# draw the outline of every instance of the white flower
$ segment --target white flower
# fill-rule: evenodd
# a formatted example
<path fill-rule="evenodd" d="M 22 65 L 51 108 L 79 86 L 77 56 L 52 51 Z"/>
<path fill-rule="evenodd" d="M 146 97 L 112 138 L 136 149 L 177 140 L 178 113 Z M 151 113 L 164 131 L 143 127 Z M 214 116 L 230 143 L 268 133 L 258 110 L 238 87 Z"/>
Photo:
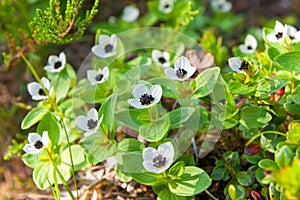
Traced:
<path fill-rule="evenodd" d="M 169 63 L 170 56 L 168 52 L 165 51 L 161 51 L 156 49 L 152 51 L 152 57 L 153 61 L 159 65 L 161 65 L 163 67 L 169 67 L 170 65 L 170 61 Z"/>
<path fill-rule="evenodd" d="M 93 194 L 90 200 L 97 200 L 98 199 L 98 195 L 96 190 L 93 190 Z"/>
<path fill-rule="evenodd" d="M 32 97 L 33 100 L 44 100 L 48 98 L 48 97 L 44 92 L 41 85 L 37 82 L 32 82 L 27 85 L 28 91 Z M 41 79 L 42 84 L 46 90 L 50 93 L 51 93 L 51 88 L 50 82 L 47 78 L 43 77 Z"/>
<path fill-rule="evenodd" d="M 62 52 L 58 55 L 60 56 L 52 55 L 50 55 L 48 59 L 48 65 L 45 66 L 44 69 L 49 72 L 59 72 L 63 70 L 65 66 L 66 62 L 66 57 L 64 52 Z"/>
<path fill-rule="evenodd" d="M 92 47 L 92 52 L 97 56 L 101 58 L 106 58 L 116 55 L 117 39 L 115 34 L 112 34 L 110 38 L 108 35 L 102 34 L 101 36 L 100 34 L 99 41 L 98 39 L 99 44 Z"/>
<path fill-rule="evenodd" d="M 165 69 L 165 74 L 171 79 L 175 80 L 184 81 L 191 77 L 195 72 L 196 70 L 196 68 L 192 66 L 190 62 L 186 57 L 182 56 L 175 62 L 174 68 L 171 68 L 169 67 Z"/>
<path fill-rule="evenodd" d="M 45 148 L 47 148 L 49 144 L 49 140 L 48 133 L 47 131 L 43 131 L 42 138 L 39 134 L 35 133 L 29 133 L 28 138 L 29 144 L 26 144 L 23 148 L 23 150 L 27 153 L 32 154 L 36 154 L 40 152 Z"/>
<path fill-rule="evenodd" d="M 157 173 L 161 173 L 166 170 L 170 167 L 173 161 L 174 157 L 174 148 L 171 142 L 167 142 L 165 143 L 160 145 L 157 150 L 151 147 L 145 148 L 143 151 L 143 165 L 146 170 L 150 172 Z"/>
<path fill-rule="evenodd" d="M 166 14 L 170 13 L 173 9 L 174 5 L 174 0 L 161 0 L 159 1 L 159 5 L 158 9 L 162 12 Z"/>
<path fill-rule="evenodd" d="M 294 27 L 289 25 L 285 25 L 286 27 L 287 35 L 290 39 L 292 43 L 296 43 L 300 41 L 300 31 L 296 31 L 298 30 Z"/>
<path fill-rule="evenodd" d="M 75 120 L 76 125 L 81 129 L 84 131 L 86 131 L 84 134 L 86 137 L 94 133 L 98 130 L 100 124 L 103 118 L 103 114 L 98 120 L 98 113 L 96 109 L 94 108 L 92 108 L 88 111 L 87 116 L 79 115 Z"/>
<path fill-rule="evenodd" d="M 248 62 L 244 61 L 243 61 L 240 59 L 236 57 L 233 57 L 228 59 L 229 66 L 233 71 L 240 72 L 244 70 L 248 70 L 249 64 Z"/>
<path fill-rule="evenodd" d="M 249 34 L 248 34 L 245 39 L 245 43 L 240 45 L 239 46 L 239 47 L 241 51 L 242 52 L 248 54 L 254 53 L 256 51 L 257 45 L 257 41 L 255 37 L 253 35 Z"/>
<path fill-rule="evenodd" d="M 140 85 L 136 85 L 132 93 L 134 97 L 134 99 L 129 99 L 128 102 L 129 104 L 138 109 L 147 108 L 159 102 L 162 96 L 162 89 L 160 85 L 156 85 L 152 86 L 150 90 L 149 90 L 147 86 L 143 84 L 138 84 Z"/>
<path fill-rule="evenodd" d="M 279 42 L 283 41 L 286 36 L 286 27 L 282 26 L 284 25 L 278 21 L 277 20 L 274 28 L 274 32 L 267 35 L 267 40 L 271 42 Z"/>
<path fill-rule="evenodd" d="M 211 0 L 211 5 L 213 9 L 218 11 L 221 12 L 225 13 L 230 11 L 232 8 L 232 3 L 230 2 L 225 1 L 227 0 L 213 0 L 212 2 Z"/>
<path fill-rule="evenodd" d="M 92 85 L 99 84 L 105 82 L 108 78 L 109 74 L 109 70 L 107 66 L 106 65 L 103 69 L 95 70 L 88 70 L 87 73 L 87 77 L 88 79 Z"/>
<path fill-rule="evenodd" d="M 126 6 L 123 11 L 123 15 L 122 19 L 127 22 L 133 22 L 139 17 L 140 13 L 139 9 L 135 6 L 133 5 L 129 5 L 131 6 Z"/>

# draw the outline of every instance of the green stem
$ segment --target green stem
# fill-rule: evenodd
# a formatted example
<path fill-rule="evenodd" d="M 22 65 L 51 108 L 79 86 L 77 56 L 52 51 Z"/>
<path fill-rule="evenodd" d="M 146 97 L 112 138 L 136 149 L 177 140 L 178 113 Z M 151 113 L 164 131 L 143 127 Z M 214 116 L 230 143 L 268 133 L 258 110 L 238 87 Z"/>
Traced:
<path fill-rule="evenodd" d="M 47 152 L 54 168 L 55 168 L 54 172 L 57 172 L 58 175 L 63 183 L 63 184 L 70 196 L 71 196 L 72 200 L 75 200 L 75 198 L 71 190 L 65 180 L 61 173 L 58 169 L 56 164 L 53 158 L 52 157 L 52 156 L 48 149 L 46 149 Z M 56 181 L 57 183 L 56 177 L 56 173 L 54 173 L 54 181 Z"/>
<path fill-rule="evenodd" d="M 254 136 L 244 145 L 248 146 L 250 144 L 256 139 L 261 136 L 265 134 L 274 134 L 281 135 L 285 137 L 286 137 L 286 134 L 276 131 L 263 131 L 265 132 L 261 132 L 261 133 Z"/>
<path fill-rule="evenodd" d="M 28 60 L 24 55 L 24 54 L 20 53 L 22 54 L 20 54 L 22 58 L 30 70 L 34 77 L 40 85 L 42 88 L 42 89 L 46 95 L 47 95 L 50 102 L 53 108 L 60 117 L 62 115 L 58 108 L 58 107 L 56 103 L 52 97 L 50 96 L 49 92 L 44 86 L 41 81 L 40 77 L 39 76 L 34 68 Z"/>
<path fill-rule="evenodd" d="M 60 121 L 62 128 L 63 126 L 64 132 L 65 132 L 68 145 L 68 148 L 71 162 L 72 168 L 71 172 L 72 171 L 73 180 L 76 191 L 77 196 L 79 196 L 77 186 L 75 174 L 75 172 L 73 158 L 70 145 L 69 137 L 67 132 L 66 127 L 63 121 L 63 120 Z"/>

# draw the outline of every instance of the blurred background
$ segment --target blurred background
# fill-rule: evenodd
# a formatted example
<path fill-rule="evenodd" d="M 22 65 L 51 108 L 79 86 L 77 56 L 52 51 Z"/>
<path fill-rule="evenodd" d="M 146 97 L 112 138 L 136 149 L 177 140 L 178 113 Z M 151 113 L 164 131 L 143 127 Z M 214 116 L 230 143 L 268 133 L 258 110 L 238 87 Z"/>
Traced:
<path fill-rule="evenodd" d="M 32 102 L 26 88 L 27 83 L 34 80 L 31 74 L 22 60 L 16 56 L 10 66 L 4 65 L 4 57 L 0 55 L 0 167 L 0 199 L 23 199 L 22 194 L 31 193 L 41 193 L 34 184 L 31 177 L 32 173 L 31 169 L 25 166 L 20 158 L 24 143 L 30 130 L 25 131 L 20 129 L 20 123 L 28 111 L 35 102 Z M 242 19 L 238 29 L 226 30 L 226 33 L 217 27 L 217 34 L 223 36 L 223 45 L 227 47 L 230 55 L 231 48 L 241 42 L 240 37 L 244 35 L 246 30 L 253 29 L 265 26 L 273 28 L 276 20 L 283 20 L 300 28 L 300 0 L 231 0 L 233 16 L 238 16 Z M 57 54 L 63 50 L 66 54 L 69 63 L 76 69 L 78 69 L 85 57 L 90 53 L 91 47 L 94 43 L 95 31 L 103 25 L 108 20 L 110 16 L 121 16 L 123 9 L 126 5 L 135 4 L 140 10 L 142 16 L 147 13 L 147 0 L 100 0 L 99 11 L 81 38 L 75 41 L 61 45 L 36 45 L 31 46 L 29 42 L 26 54 L 34 66 L 38 69 L 38 73 L 43 74 L 43 68 L 47 63 L 48 56 L 52 54 Z M 0 48 L 1 54 L 8 54 L 12 44 L 21 45 L 31 33 L 28 24 L 35 16 L 37 8 L 44 9 L 48 6 L 48 1 L 42 0 L 0 0 Z M 203 21 L 207 20 L 207 16 L 211 16 L 210 0 L 196 0 L 202 2 L 203 7 L 202 9 Z M 94 1 L 90 0 L 86 0 L 82 7 L 89 10 Z M 205 23 L 201 22 L 202 18 L 200 16 L 199 23 L 205 28 Z M 203 32 L 199 30 L 199 38 Z"/>

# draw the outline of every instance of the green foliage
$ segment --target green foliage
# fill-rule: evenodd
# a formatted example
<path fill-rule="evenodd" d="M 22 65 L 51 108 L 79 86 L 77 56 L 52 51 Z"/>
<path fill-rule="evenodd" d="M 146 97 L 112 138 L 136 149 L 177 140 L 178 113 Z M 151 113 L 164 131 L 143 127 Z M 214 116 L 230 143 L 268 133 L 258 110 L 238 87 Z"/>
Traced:
<path fill-rule="evenodd" d="M 91 10 L 86 11 L 84 18 L 80 16 L 80 10 L 83 4 L 84 0 L 69 0 L 64 3 L 59 0 L 50 0 L 48 8 L 44 10 L 38 9 L 36 11 L 36 16 L 30 24 L 34 39 L 42 43 L 64 43 L 73 41 L 73 40 L 82 36 L 87 26 L 91 21 L 98 11 L 97 8 L 100 0 L 95 0 Z"/>

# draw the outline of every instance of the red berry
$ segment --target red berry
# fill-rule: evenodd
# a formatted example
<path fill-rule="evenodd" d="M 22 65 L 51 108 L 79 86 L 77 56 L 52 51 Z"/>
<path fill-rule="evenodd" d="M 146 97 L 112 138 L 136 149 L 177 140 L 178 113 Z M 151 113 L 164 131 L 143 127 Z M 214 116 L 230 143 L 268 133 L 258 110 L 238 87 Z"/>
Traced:
<path fill-rule="evenodd" d="M 248 156 L 250 156 L 258 154 L 260 150 L 260 146 L 257 144 L 251 144 L 249 145 L 244 149 L 244 153 Z"/>
<path fill-rule="evenodd" d="M 282 87 L 282 88 L 276 91 L 277 96 L 278 95 L 282 95 L 280 96 L 284 95 L 285 91 L 285 87 Z"/>

